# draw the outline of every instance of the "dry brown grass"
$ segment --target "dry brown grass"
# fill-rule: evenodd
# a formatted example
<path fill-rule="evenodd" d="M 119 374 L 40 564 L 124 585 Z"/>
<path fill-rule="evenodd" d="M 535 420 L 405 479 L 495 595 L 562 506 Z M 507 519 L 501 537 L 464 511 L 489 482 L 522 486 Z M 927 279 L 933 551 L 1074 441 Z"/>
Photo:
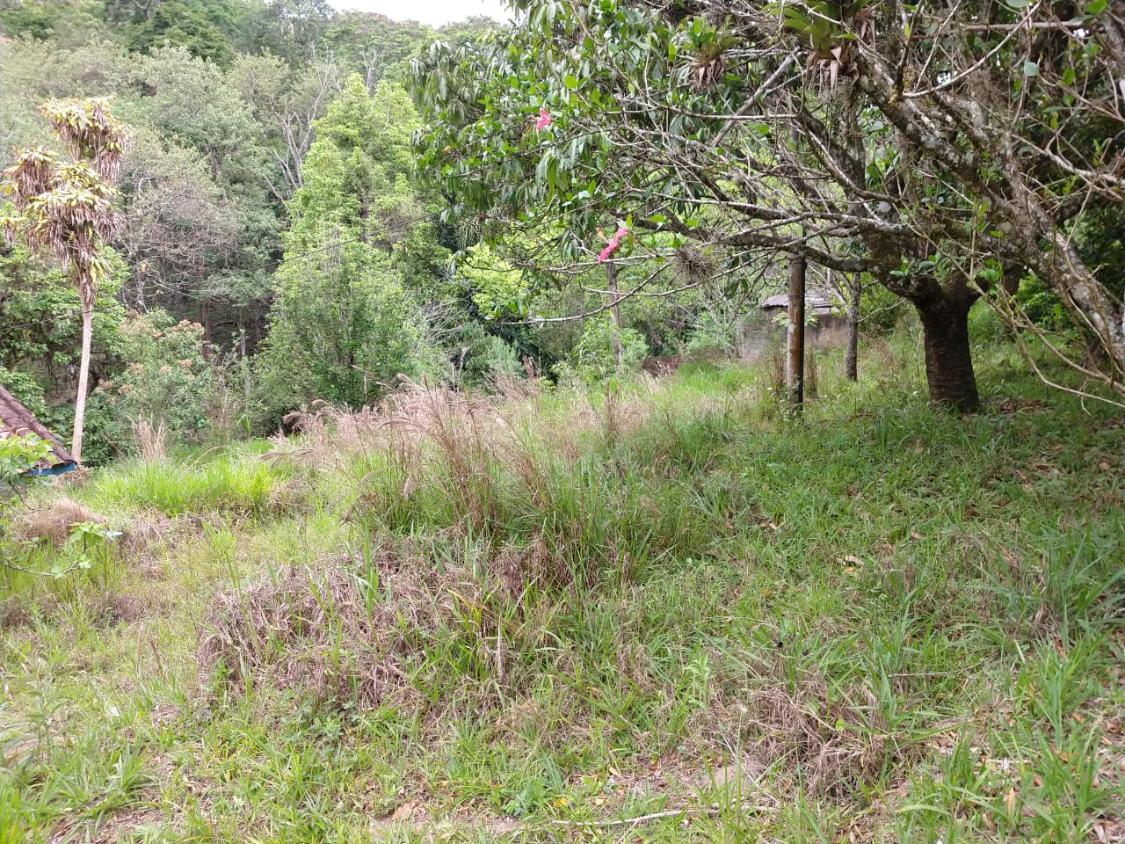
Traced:
<path fill-rule="evenodd" d="M 242 590 L 219 593 L 212 605 L 196 652 L 203 682 L 220 686 L 293 689 L 313 697 L 322 706 L 372 708 L 388 700 L 404 705 L 420 705 L 420 696 L 411 678 L 436 640 L 452 636 L 467 637 L 489 677 L 488 688 L 509 678 L 505 658 L 514 643 L 505 643 L 500 616 L 522 617 L 528 585 L 553 577 L 546 550 L 537 544 L 525 549 L 508 549 L 491 557 L 483 573 L 464 566 L 443 569 L 405 543 L 400 548 L 384 548 L 365 562 L 346 557 L 310 566 L 293 567 Z M 534 625 L 522 624 L 520 635 L 530 635 Z"/>
<path fill-rule="evenodd" d="M 525 378 L 510 393 L 486 396 L 408 383 L 378 405 L 352 412 L 321 404 L 304 413 L 290 415 L 287 426 L 300 435 L 292 439 L 276 437 L 268 460 L 289 460 L 317 471 L 339 470 L 350 464 L 374 463 L 379 483 L 368 484 L 362 478 L 355 491 L 358 509 L 380 513 L 409 510 L 414 491 L 439 480 L 469 528 L 485 530 L 499 517 L 496 508 L 514 492 L 501 486 L 516 477 L 521 487 L 515 494 L 537 498 L 545 494 L 547 469 L 541 460 L 575 460 L 582 452 L 582 442 L 591 435 L 611 444 L 642 425 L 655 408 L 650 396 L 655 388 L 655 379 L 643 380 L 629 392 L 611 391 L 596 400 L 578 403 L 564 414 L 542 412 L 538 382 Z"/>
<path fill-rule="evenodd" d="M 72 526 L 85 522 L 103 523 L 105 519 L 82 505 L 66 497 L 62 497 L 52 501 L 43 507 L 30 510 L 17 522 L 16 537 L 26 541 L 47 541 L 56 547 L 64 545 L 71 534 Z"/>
<path fill-rule="evenodd" d="M 359 582 L 347 564 L 316 571 L 307 567 L 293 567 L 274 580 L 264 580 L 243 591 L 223 592 L 215 598 L 197 654 L 204 675 L 238 686 L 295 689 L 313 693 L 319 699 L 355 700 L 358 704 L 377 705 L 389 692 L 403 687 L 402 657 L 406 637 L 393 614 L 367 606 Z M 400 583 L 395 586 L 403 607 L 416 597 L 417 584 Z"/>
<path fill-rule="evenodd" d="M 857 709 L 831 700 L 823 682 L 808 677 L 795 693 L 775 682 L 739 701 L 720 707 L 715 717 L 726 726 L 736 723 L 741 725 L 741 740 L 753 757 L 776 765 L 793 787 L 800 785 L 810 795 L 844 798 L 875 777 L 883 764 L 887 750 L 885 738 L 863 727 L 863 717 Z M 856 694 L 863 696 L 865 690 L 856 690 Z"/>
<path fill-rule="evenodd" d="M 496 394 L 486 396 L 408 382 L 377 405 L 357 410 L 344 410 L 320 402 L 305 412 L 290 413 L 285 428 L 300 436 L 293 440 L 275 436 L 271 459 L 290 458 L 322 468 L 338 467 L 342 462 L 378 452 L 395 453 L 408 462 L 430 460 L 436 456 L 446 462 L 458 476 L 470 477 L 479 459 L 509 460 L 528 435 L 547 439 L 562 452 L 576 450 L 579 436 L 597 430 L 610 437 L 639 427 L 651 409 L 650 397 L 657 380 L 645 377 L 629 394 L 611 390 L 600 404 L 582 403 L 564 417 L 544 420 L 540 412 L 541 381 L 534 377 L 504 380 Z M 437 449 L 425 454 L 427 444 Z"/>
<path fill-rule="evenodd" d="M 167 451 L 167 432 L 164 420 L 160 419 L 155 425 L 148 419 L 139 419 L 132 422 L 131 427 L 134 440 L 140 457 L 146 463 L 152 463 L 164 461 Z"/>

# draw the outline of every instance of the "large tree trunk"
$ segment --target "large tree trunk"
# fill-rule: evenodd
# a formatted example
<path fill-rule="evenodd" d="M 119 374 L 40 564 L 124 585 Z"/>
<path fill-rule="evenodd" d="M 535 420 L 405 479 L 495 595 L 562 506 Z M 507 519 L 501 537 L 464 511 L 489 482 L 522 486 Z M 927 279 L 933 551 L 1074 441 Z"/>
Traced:
<path fill-rule="evenodd" d="M 81 463 L 83 439 L 85 410 L 87 392 L 92 340 L 92 307 L 83 306 L 81 315 L 82 321 L 81 348 L 78 385 L 77 391 L 71 453 L 76 463 Z"/>
<path fill-rule="evenodd" d="M 852 274 L 847 283 L 848 296 L 847 311 L 847 344 L 845 356 L 845 376 L 849 381 L 858 381 L 858 348 L 861 282 L 858 274 Z"/>
<path fill-rule="evenodd" d="M 788 292 L 787 371 L 787 384 L 790 404 L 794 411 L 799 412 L 803 404 L 804 394 L 805 307 L 806 259 L 802 256 L 795 256 L 791 259 Z"/>
<path fill-rule="evenodd" d="M 915 303 L 923 326 L 926 373 L 931 401 L 965 412 L 975 411 L 980 405 L 972 362 L 968 328 L 968 314 L 975 297 L 969 295 L 963 296 L 935 298 Z"/>

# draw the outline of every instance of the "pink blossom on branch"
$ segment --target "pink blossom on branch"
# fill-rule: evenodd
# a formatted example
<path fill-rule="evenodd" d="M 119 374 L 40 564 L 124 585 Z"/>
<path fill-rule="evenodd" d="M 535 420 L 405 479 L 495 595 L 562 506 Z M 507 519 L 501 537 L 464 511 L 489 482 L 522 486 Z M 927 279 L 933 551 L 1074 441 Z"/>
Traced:
<path fill-rule="evenodd" d="M 601 251 L 598 256 L 599 263 L 605 262 L 616 252 L 620 245 L 622 238 L 629 234 L 629 230 L 624 226 L 620 226 L 614 234 L 607 242 L 605 247 Z"/>
<path fill-rule="evenodd" d="M 535 121 L 535 127 L 536 131 L 541 131 L 551 125 L 552 119 L 550 112 L 546 107 L 541 107 L 537 118 Z"/>

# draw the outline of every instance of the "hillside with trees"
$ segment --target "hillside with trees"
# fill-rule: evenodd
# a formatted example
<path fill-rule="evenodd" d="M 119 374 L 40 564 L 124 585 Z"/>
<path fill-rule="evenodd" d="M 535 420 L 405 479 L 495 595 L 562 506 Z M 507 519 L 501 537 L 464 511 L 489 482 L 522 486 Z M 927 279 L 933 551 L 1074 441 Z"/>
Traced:
<path fill-rule="evenodd" d="M 437 28 L 310 0 L 0 0 L 0 725 L 0 842 L 710 841 L 1125 842 L 1125 11 L 1118 2 L 787 0 L 511 0 L 506 23 L 475 16 Z"/>

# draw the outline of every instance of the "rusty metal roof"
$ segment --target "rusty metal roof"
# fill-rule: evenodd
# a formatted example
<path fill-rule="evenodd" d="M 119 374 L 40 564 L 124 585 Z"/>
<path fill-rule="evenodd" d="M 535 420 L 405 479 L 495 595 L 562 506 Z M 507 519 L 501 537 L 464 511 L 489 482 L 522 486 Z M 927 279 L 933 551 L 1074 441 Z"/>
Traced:
<path fill-rule="evenodd" d="M 842 298 L 834 292 L 816 288 L 807 288 L 805 297 L 807 310 L 820 315 L 832 313 L 843 308 Z M 788 309 L 788 293 L 781 293 L 769 297 L 762 302 L 760 306 L 763 310 Z"/>
<path fill-rule="evenodd" d="M 0 385 L 0 438 L 33 434 L 48 442 L 52 448 L 48 460 L 42 462 L 37 468 L 37 474 L 57 474 L 73 468 L 76 464 L 72 457 L 56 436 L 44 426 L 10 393 Z"/>

